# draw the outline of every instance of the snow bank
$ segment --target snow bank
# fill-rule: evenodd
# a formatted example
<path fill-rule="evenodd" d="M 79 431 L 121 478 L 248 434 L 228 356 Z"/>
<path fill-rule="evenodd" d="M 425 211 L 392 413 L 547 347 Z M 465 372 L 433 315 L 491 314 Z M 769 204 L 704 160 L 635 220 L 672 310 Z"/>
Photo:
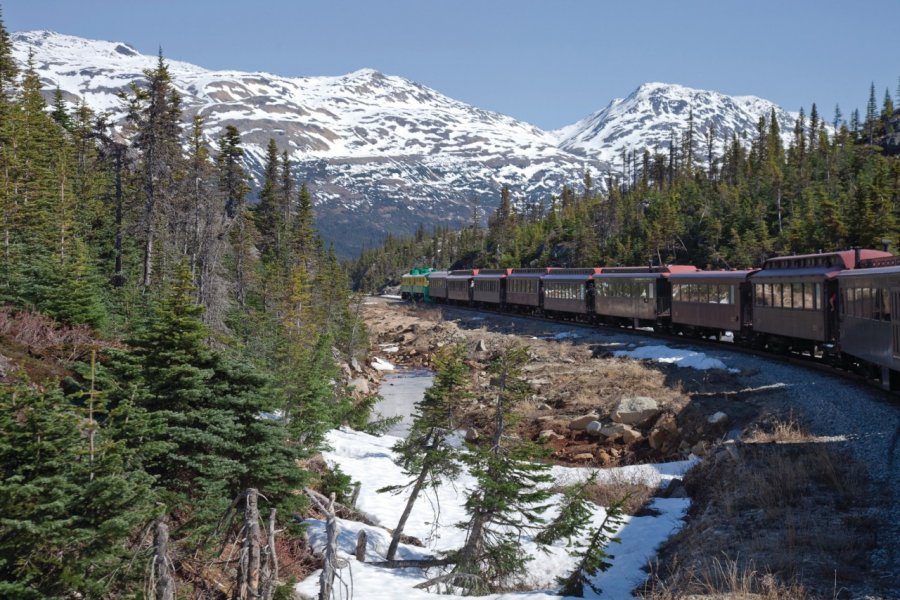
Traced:
<path fill-rule="evenodd" d="M 395 366 L 388 361 L 380 357 L 375 357 L 371 362 L 371 366 L 375 369 L 381 371 L 390 371 L 395 370 Z"/>
<path fill-rule="evenodd" d="M 426 600 L 454 599 L 458 596 L 440 596 L 413 587 L 436 574 L 433 570 L 427 574 L 418 569 L 389 570 L 359 563 L 353 558 L 358 531 L 365 529 L 368 535 L 367 561 L 383 560 L 391 536 L 384 528 L 394 527 L 406 501 L 406 495 L 377 494 L 376 490 L 387 485 L 405 483 L 406 479 L 392 460 L 392 447 L 399 439 L 391 436 L 378 437 L 346 429 L 330 431 L 327 440 L 332 449 L 323 455 L 327 461 L 338 466 L 361 485 L 357 507 L 371 517 L 376 527 L 340 520 L 339 550 L 351 566 L 342 572 L 348 583 L 352 573 L 353 597 L 371 600 Z M 615 557 L 612 568 L 598 577 L 597 582 L 603 590 L 602 598 L 614 599 L 629 598 L 631 589 L 642 581 L 645 575 L 642 569 L 655 554 L 655 548 L 682 526 L 689 499 L 654 499 L 651 507 L 661 514 L 654 517 L 628 517 L 618 533 L 623 543 L 613 545 L 610 550 Z M 464 543 L 465 531 L 455 526 L 466 519 L 463 504 L 466 490 L 474 485 L 474 479 L 464 472 L 455 482 L 446 483 L 419 500 L 413 510 L 405 532 L 422 540 L 427 547 L 421 548 L 401 544 L 397 558 L 409 559 L 426 557 L 441 551 L 460 547 Z M 488 596 L 493 600 L 520 598 L 544 599 L 559 598 L 555 593 L 555 578 L 567 574 L 574 566 L 574 561 L 563 546 L 551 546 L 546 553 L 541 551 L 529 535 L 522 540 L 522 546 L 536 559 L 528 564 L 530 583 L 537 591 Z M 603 470 L 554 466 L 551 472 L 557 483 L 575 483 L 597 470 L 601 479 L 614 478 L 656 483 L 681 475 L 694 464 L 691 460 L 657 465 L 642 465 Z M 324 542 L 324 523 L 310 519 L 308 523 L 311 543 L 318 549 Z M 314 599 L 318 590 L 318 572 L 297 585 L 297 592 Z M 599 525 L 605 517 L 605 510 L 597 507 L 592 518 L 593 526 Z M 554 506 L 545 516 L 548 520 L 554 517 L 557 510 Z M 596 597 L 588 589 L 586 597 Z"/>
<path fill-rule="evenodd" d="M 676 349 L 663 345 L 643 346 L 630 350 L 618 350 L 613 352 L 614 356 L 653 361 L 666 364 L 674 364 L 680 367 L 701 370 L 720 369 L 735 373 L 740 371 L 736 369 L 729 369 L 721 360 L 709 357 L 705 353 L 682 349 Z"/>

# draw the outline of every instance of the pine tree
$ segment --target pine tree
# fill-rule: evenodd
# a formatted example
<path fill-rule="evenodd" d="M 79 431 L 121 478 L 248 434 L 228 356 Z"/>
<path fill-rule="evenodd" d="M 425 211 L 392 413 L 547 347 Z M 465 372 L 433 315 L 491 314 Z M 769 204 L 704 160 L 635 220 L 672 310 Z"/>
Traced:
<path fill-rule="evenodd" d="M 878 117 L 874 82 L 872 82 L 870 86 L 870 92 L 869 99 L 867 103 L 865 123 L 865 131 L 868 143 L 872 144 L 874 140 L 877 116 Z"/>
<path fill-rule="evenodd" d="M 145 90 L 133 85 L 127 116 L 129 124 L 135 131 L 132 144 L 140 154 L 141 162 L 140 173 L 141 177 L 142 209 L 141 229 L 143 246 L 142 251 L 142 283 L 145 288 L 151 286 L 154 264 L 158 231 L 162 230 L 158 221 L 168 210 L 175 198 L 183 159 L 181 147 L 181 99 L 173 85 L 171 75 L 160 50 L 156 68 L 145 72 L 149 85 Z"/>
<path fill-rule="evenodd" d="M 278 149 L 274 139 L 270 139 L 267 147 L 262 186 L 259 195 L 259 202 L 256 208 L 255 215 L 256 228 L 259 232 L 260 238 L 259 246 L 261 254 L 266 262 L 274 262 L 278 253 L 278 237 L 282 227 L 282 212 L 280 205 L 279 183 L 280 179 L 279 169 L 280 163 Z"/>
<path fill-rule="evenodd" d="M 227 125 L 219 141 L 220 150 L 217 159 L 219 175 L 219 188 L 225 198 L 225 214 L 228 219 L 233 219 L 242 212 L 245 198 L 249 190 L 247 182 L 248 177 L 242 165 L 244 154 L 242 147 L 240 133 L 234 125 Z"/>
<path fill-rule="evenodd" d="M 409 495 L 405 508 L 394 530 L 385 560 L 394 560 L 404 528 L 420 492 L 428 487 L 435 488 L 445 479 L 452 479 L 460 472 L 458 451 L 447 441 L 454 429 L 454 412 L 466 397 L 465 386 L 470 369 L 465 362 L 465 349 L 461 346 L 448 346 L 441 349 L 434 355 L 435 381 L 415 407 L 409 435 L 394 446 L 398 464 L 404 469 L 404 475 L 411 478 L 406 484 L 386 487 L 377 491 L 396 493 L 409 489 Z"/>
<path fill-rule="evenodd" d="M 608 561 L 614 557 L 606 551 L 610 543 L 617 543 L 621 540 L 615 535 L 623 521 L 623 508 L 626 498 L 614 503 L 606 509 L 606 515 L 602 523 L 593 533 L 587 546 L 576 554 L 580 560 L 574 571 L 567 578 L 562 578 L 559 582 L 561 586 L 560 594 L 564 596 L 584 597 L 584 587 L 588 585 L 595 594 L 601 594 L 602 590 L 593 582 L 593 578 L 599 573 L 607 570 L 613 565 Z"/>
<path fill-rule="evenodd" d="M 128 542 L 135 528 L 147 520 L 153 502 L 149 488 L 150 478 L 133 464 L 130 451 L 119 441 L 107 435 L 104 426 L 94 438 L 94 453 L 89 454 L 87 429 L 95 425 L 78 415 L 74 407 L 58 393 L 41 393 L 27 386 L 0 386 L 0 510 L 4 514 L 0 526 L 0 595 L 9 598 L 39 598 L 67 596 L 76 593 L 85 597 L 105 597 L 111 588 L 121 593 L 127 589 L 122 581 L 129 556 Z"/>
<path fill-rule="evenodd" d="M 843 121 L 843 115 L 840 108 L 838 104 L 835 105 L 833 120 L 832 121 L 833 128 L 834 127 L 836 131 L 840 126 Z"/>
<path fill-rule="evenodd" d="M 534 461 L 535 456 L 526 446 L 511 447 L 505 434 L 508 421 L 514 408 L 528 393 L 528 384 L 524 381 L 522 368 L 528 361 L 527 347 L 512 347 L 494 357 L 487 370 L 491 376 L 494 408 L 494 432 L 488 448 L 471 448 L 464 460 L 478 484 L 467 496 L 465 507 L 470 520 L 459 525 L 467 531 L 465 546 L 452 554 L 455 564 L 453 571 L 455 585 L 469 594 L 479 594 L 509 585 L 524 574 L 528 558 L 518 541 L 524 531 L 540 527 L 544 523 L 540 516 L 551 493 L 540 487 L 550 481 L 546 466 Z"/>

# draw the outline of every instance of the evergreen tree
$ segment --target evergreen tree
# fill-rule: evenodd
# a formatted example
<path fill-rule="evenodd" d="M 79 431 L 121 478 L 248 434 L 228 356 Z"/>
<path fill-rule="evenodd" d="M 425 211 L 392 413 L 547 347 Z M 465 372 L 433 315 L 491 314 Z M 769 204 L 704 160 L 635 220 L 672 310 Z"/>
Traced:
<path fill-rule="evenodd" d="M 412 478 L 406 484 L 387 487 L 377 491 L 397 493 L 409 489 L 409 496 L 404 510 L 394 531 L 385 559 L 389 561 L 394 559 L 406 523 L 421 491 L 428 487 L 434 488 L 441 484 L 442 480 L 455 477 L 460 471 L 458 451 L 447 441 L 454 430 L 454 414 L 461 401 L 466 398 L 465 387 L 470 370 L 465 361 L 465 349 L 461 346 L 448 346 L 441 349 L 434 355 L 435 377 L 434 383 L 425 393 L 422 400 L 416 403 L 409 435 L 394 446 L 398 464 L 402 467 L 406 476 Z"/>
<path fill-rule="evenodd" d="M 274 139 L 270 139 L 267 147 L 262 186 L 259 196 L 259 201 L 255 215 L 256 228 L 260 235 L 260 252 L 267 262 L 274 261 L 278 253 L 278 237 L 282 227 L 282 217 L 283 213 L 280 207 L 279 183 L 280 179 L 279 169 L 280 163 L 278 149 Z"/>
<path fill-rule="evenodd" d="M 592 580 L 598 573 L 608 570 L 612 565 L 610 559 L 615 558 L 606 551 L 610 543 L 617 543 L 621 541 L 615 535 L 623 521 L 623 507 L 626 499 L 622 499 L 606 509 L 606 515 L 600 526 L 593 532 L 587 546 L 580 550 L 576 555 L 579 559 L 578 565 L 568 577 L 561 578 L 559 582 L 561 586 L 560 594 L 564 596 L 584 597 L 584 587 L 588 585 L 595 594 L 602 594 L 601 590 Z"/>
<path fill-rule="evenodd" d="M 0 508 L 4 516 L 0 524 L 0 597 L 24 599 L 71 596 L 74 592 L 86 597 L 106 597 L 111 587 L 120 593 L 127 589 L 123 581 L 129 556 L 129 536 L 149 517 L 152 497 L 149 493 L 150 478 L 142 471 L 133 467 L 130 450 L 107 434 L 102 426 L 93 438 L 93 452 L 89 453 L 87 432 L 97 424 L 81 417 L 59 393 L 41 393 L 27 386 L 0 386 Z"/>
<path fill-rule="evenodd" d="M 547 466 L 533 461 L 536 455 L 525 446 L 510 447 L 505 431 L 514 407 L 528 395 L 529 385 L 524 381 L 522 369 L 528 360 L 527 347 L 513 347 L 495 356 L 487 371 L 491 375 L 494 409 L 494 432 L 488 448 L 471 448 L 465 460 L 478 485 L 466 496 L 465 509 L 471 520 L 459 525 L 467 531 L 465 546 L 452 554 L 455 564 L 453 571 L 455 585 L 469 594 L 479 594 L 509 586 L 524 574 L 528 558 L 521 547 L 520 538 L 524 532 L 541 526 L 544 522 L 540 516 L 551 493 L 540 487 L 550 481 Z"/>

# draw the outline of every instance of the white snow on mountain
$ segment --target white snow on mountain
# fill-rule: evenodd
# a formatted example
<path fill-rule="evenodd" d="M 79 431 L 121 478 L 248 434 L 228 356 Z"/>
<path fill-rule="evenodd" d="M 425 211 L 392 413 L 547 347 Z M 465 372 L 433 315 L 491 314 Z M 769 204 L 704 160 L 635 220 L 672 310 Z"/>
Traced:
<path fill-rule="evenodd" d="M 769 101 L 753 96 L 728 96 L 714 91 L 698 90 L 679 85 L 660 83 L 645 83 L 624 99 L 615 99 L 605 108 L 576 123 L 555 131 L 560 148 L 592 155 L 615 164 L 621 164 L 622 151 L 642 153 L 644 149 L 667 153 L 673 135 L 682 136 L 688 129 L 692 112 L 695 150 L 699 162 L 706 159 L 706 136 L 713 131 L 714 149 L 720 155 L 724 142 L 731 139 L 733 135 L 749 139 L 754 135 L 760 116 L 769 117 L 773 109 L 786 145 L 791 137 L 796 116 Z"/>
<path fill-rule="evenodd" d="M 680 136 L 686 128 L 690 107 L 700 136 L 713 123 L 720 139 L 732 134 L 751 136 L 760 114 L 767 113 L 775 105 L 755 97 L 735 97 L 668 84 L 645 84 L 629 96 L 571 126 L 551 133 L 517 119 L 460 102 L 415 82 L 366 68 L 337 77 L 286 77 L 262 72 L 216 71 L 166 58 L 175 86 L 182 95 L 186 121 L 199 113 L 213 142 L 228 124 L 240 129 L 248 167 L 258 180 L 269 138 L 290 153 L 298 178 L 308 182 L 315 197 L 321 232 L 346 256 L 389 233 L 411 233 L 419 225 L 458 225 L 470 219 L 474 199 L 489 211 L 497 202 L 501 186 L 508 184 L 518 202 L 547 201 L 565 184 L 577 185 L 588 169 L 601 187 L 624 149 L 639 152 L 667 145 L 673 131 Z M 144 72 L 155 67 L 158 60 L 123 43 L 92 40 L 46 31 L 12 33 L 14 55 L 23 65 L 30 53 L 48 92 L 59 87 L 69 102 L 84 100 L 95 111 L 108 113 L 114 123 L 124 118 L 125 104 L 118 94 L 145 80 Z M 792 128 L 792 116 L 775 106 L 783 131 Z"/>

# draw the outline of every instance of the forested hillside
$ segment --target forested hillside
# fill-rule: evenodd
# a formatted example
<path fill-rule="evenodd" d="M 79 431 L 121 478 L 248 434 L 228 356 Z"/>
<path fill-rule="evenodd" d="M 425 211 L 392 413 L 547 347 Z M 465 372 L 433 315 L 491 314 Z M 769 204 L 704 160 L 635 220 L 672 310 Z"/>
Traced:
<path fill-rule="evenodd" d="M 48 108 L 32 63 L 20 71 L 13 60 L 9 36 L 0 22 L 0 413 L 0 596 L 6 598 L 111 598 L 140 596 L 146 585 L 167 585 L 167 561 L 148 568 L 159 523 L 169 527 L 168 551 L 183 589 L 219 598 L 237 563 L 219 559 L 241 536 L 219 521 L 243 490 L 258 489 L 261 514 L 277 508 L 277 529 L 296 541 L 292 514 L 302 503 L 298 490 L 317 481 L 302 465 L 320 448 L 324 431 L 344 422 L 364 423 L 369 399 L 349 400 L 338 365 L 367 344 L 366 331 L 354 316 L 348 278 L 316 232 L 310 193 L 293 179 L 286 155 L 270 142 L 260 203 L 251 208 L 238 130 L 229 127 L 217 141 L 220 152 L 212 153 L 200 118 L 183 131 L 179 100 L 164 59 L 121 99 L 128 112 L 128 130 L 122 138 L 84 105 L 69 111 L 60 94 Z"/>
<path fill-rule="evenodd" d="M 441 228 L 428 233 L 422 228 L 412 239 L 388 238 L 382 246 L 364 251 L 353 267 L 353 280 L 362 289 L 374 289 L 396 281 L 399 274 L 412 267 L 458 268 L 508 266 L 595 266 L 599 265 L 689 263 L 705 268 L 737 268 L 758 265 L 774 254 L 811 252 L 858 246 L 880 248 L 882 239 L 896 246 L 900 238 L 900 162 L 897 141 L 900 116 L 887 89 L 880 107 L 872 84 L 864 117 L 854 110 L 848 123 L 836 106 L 833 120 L 827 124 L 814 103 L 808 115 L 801 113 L 786 149 L 774 114 L 760 119 L 753 140 L 733 139 L 722 154 L 703 141 L 714 138 L 708 131 L 698 131 L 690 119 L 686 130 L 674 136 L 664 153 L 623 156 L 618 169 L 607 181 L 610 192 L 601 194 L 589 173 L 545 202 L 520 203 L 504 188 L 498 208 L 483 227 L 483 217 L 474 206 L 472 224 L 459 232 Z"/>

